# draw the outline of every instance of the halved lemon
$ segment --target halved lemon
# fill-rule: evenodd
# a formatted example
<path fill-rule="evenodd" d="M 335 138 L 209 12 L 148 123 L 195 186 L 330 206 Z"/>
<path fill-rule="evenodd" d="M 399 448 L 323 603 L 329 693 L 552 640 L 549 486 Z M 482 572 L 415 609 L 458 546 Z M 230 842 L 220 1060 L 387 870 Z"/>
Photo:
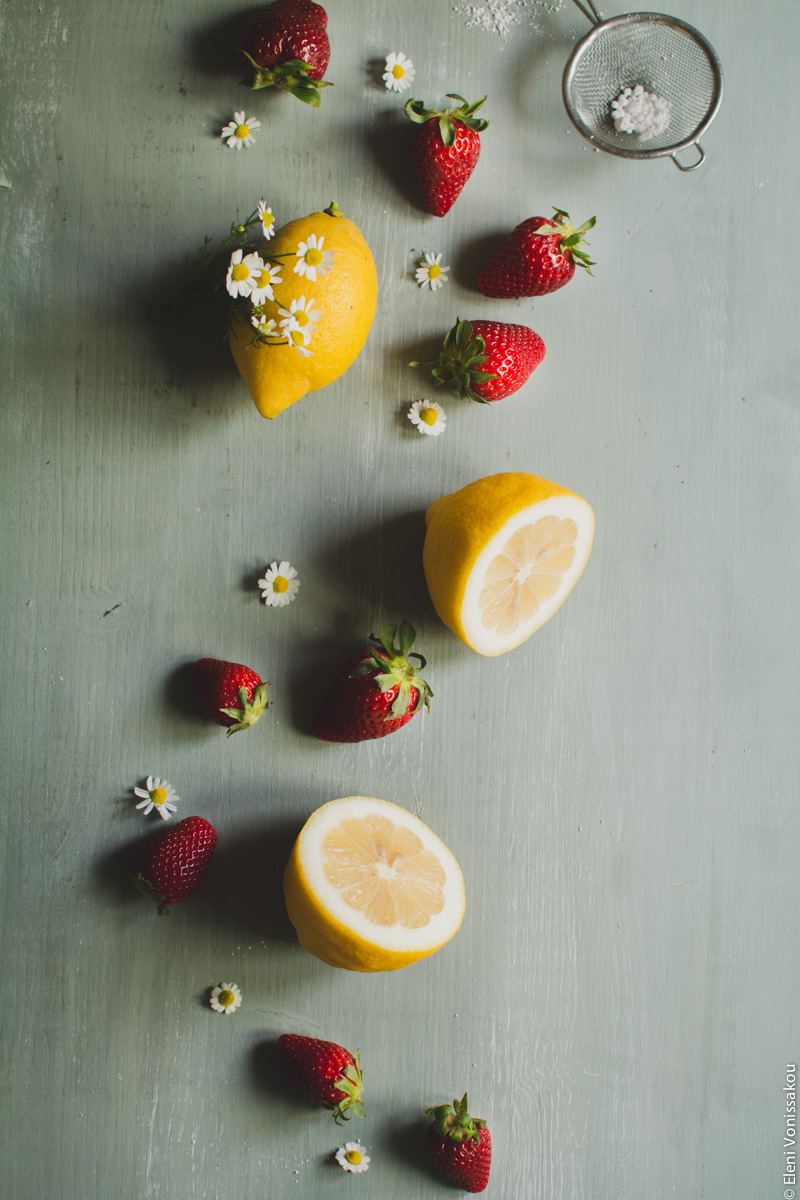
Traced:
<path fill-rule="evenodd" d="M 461 924 L 465 908 L 464 882 L 458 863 L 450 851 L 422 821 L 398 805 L 375 798 L 356 796 L 330 801 L 311 815 L 298 836 L 285 871 L 284 890 L 288 913 L 303 948 L 330 965 L 362 972 L 388 971 L 407 966 L 433 953 L 451 939 Z"/>
<path fill-rule="evenodd" d="M 555 613 L 572 589 L 589 558 L 594 532 L 594 514 L 589 504 L 574 493 L 540 477 L 523 473 L 503 473 L 480 479 L 434 502 L 427 511 L 423 565 L 430 595 L 440 619 L 478 653 L 494 657 L 518 646 Z"/>

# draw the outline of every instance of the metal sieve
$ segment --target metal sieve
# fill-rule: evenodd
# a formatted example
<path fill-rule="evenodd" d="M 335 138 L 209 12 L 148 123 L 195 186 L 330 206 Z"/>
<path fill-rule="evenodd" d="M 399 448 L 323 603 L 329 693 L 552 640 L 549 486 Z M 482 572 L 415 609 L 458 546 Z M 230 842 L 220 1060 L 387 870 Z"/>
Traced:
<path fill-rule="evenodd" d="M 688 172 L 699 167 L 706 157 L 698 141 L 717 114 L 723 95 L 722 69 L 716 53 L 706 38 L 689 24 L 665 14 L 637 12 L 603 21 L 592 0 L 573 0 L 593 25 L 593 29 L 579 42 L 566 66 L 562 82 L 562 94 L 568 115 L 580 133 L 594 145 L 606 152 L 631 159 L 646 159 L 669 155 L 680 170 Z M 644 141 L 635 133 L 616 131 L 610 106 L 625 89 L 641 84 L 647 92 L 670 102 L 670 119 L 664 131 Z M 695 145 L 699 157 L 688 165 L 679 162 L 676 154 Z"/>

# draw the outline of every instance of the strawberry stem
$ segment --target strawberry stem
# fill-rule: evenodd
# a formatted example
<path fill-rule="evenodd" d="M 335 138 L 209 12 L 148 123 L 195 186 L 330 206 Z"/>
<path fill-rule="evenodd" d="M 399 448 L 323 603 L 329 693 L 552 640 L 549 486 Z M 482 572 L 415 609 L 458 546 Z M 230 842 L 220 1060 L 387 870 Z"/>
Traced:
<path fill-rule="evenodd" d="M 243 686 L 239 689 L 240 708 L 220 708 L 220 712 L 233 719 L 235 723 L 227 728 L 227 737 L 239 731 L 249 728 L 257 722 L 269 706 L 267 694 L 268 683 L 263 683 L 254 690 L 252 698 L 249 697 L 247 688 Z"/>
<path fill-rule="evenodd" d="M 436 386 L 447 385 L 458 391 L 463 398 L 484 403 L 488 402 L 474 390 L 474 385 L 498 378 L 497 374 L 484 371 L 480 369 L 488 359 L 484 337 L 473 336 L 473 328 L 470 322 L 457 318 L 456 324 L 450 329 L 444 339 L 442 351 L 436 359 L 410 362 L 411 367 L 431 366 L 431 381 Z"/>
<path fill-rule="evenodd" d="M 460 101 L 460 106 L 441 110 L 425 108 L 422 101 L 410 99 L 404 106 L 405 113 L 414 123 L 424 124 L 432 120 L 438 120 L 440 132 L 444 145 L 449 148 L 454 144 L 456 133 L 456 121 L 476 132 L 481 132 L 488 127 L 489 121 L 483 118 L 475 118 L 474 114 L 485 102 L 486 96 L 471 103 L 458 94 L 449 93 L 447 97 Z"/>
<path fill-rule="evenodd" d="M 362 675 L 370 674 L 377 669 L 380 673 L 375 677 L 375 683 L 383 693 L 398 687 L 398 692 L 384 720 L 396 719 L 405 715 L 410 711 L 415 714 L 423 705 L 430 711 L 430 700 L 433 696 L 430 686 L 418 673 L 418 669 L 409 660 L 410 656 L 419 660 L 419 671 L 426 666 L 426 660 L 421 654 L 408 654 L 416 636 L 414 628 L 406 619 L 398 626 L 389 623 L 382 627 L 377 638 L 371 634 L 373 646 L 368 657 L 355 668 L 353 674 Z M 418 698 L 411 710 L 412 689 L 416 689 Z"/>
<path fill-rule="evenodd" d="M 320 88 L 333 85 L 329 81 L 309 79 L 310 64 L 300 59 L 290 59 L 270 67 L 265 67 L 258 64 L 247 51 L 240 51 L 253 68 L 253 74 L 250 78 L 241 81 L 243 85 L 248 86 L 254 91 L 273 86 L 281 87 L 304 102 L 314 107 L 320 107 Z"/>
<path fill-rule="evenodd" d="M 132 874 L 132 881 L 135 887 L 142 892 L 143 895 L 157 904 L 157 911 L 159 916 L 164 916 L 169 914 L 169 908 L 164 901 L 164 894 L 158 891 L 155 887 L 142 873 L 137 871 Z"/>
<path fill-rule="evenodd" d="M 468 1141 L 474 1138 L 480 1146 L 480 1130 L 487 1125 L 485 1120 L 471 1117 L 467 1110 L 468 1099 L 466 1092 L 461 1100 L 454 1099 L 452 1105 L 445 1104 L 428 1108 L 424 1115 L 432 1119 L 431 1129 L 439 1135 L 449 1137 L 457 1142 Z"/>
<path fill-rule="evenodd" d="M 577 227 L 573 226 L 568 213 L 563 209 L 554 207 L 554 217 L 547 223 L 539 227 L 534 233 L 539 236 L 552 236 L 556 234 L 563 234 L 559 243 L 559 249 L 565 257 L 584 269 L 591 275 L 591 267 L 596 265 L 581 247 L 588 244 L 583 235 L 596 225 L 596 217 L 591 218 Z"/>
<path fill-rule="evenodd" d="M 366 1115 L 362 1098 L 363 1086 L 363 1079 L 360 1064 L 360 1054 L 357 1049 L 353 1055 L 354 1063 L 346 1067 L 341 1078 L 336 1081 L 335 1087 L 344 1093 L 342 1100 L 334 1107 L 333 1112 L 334 1119 L 337 1124 L 342 1124 L 354 1115 L 362 1117 Z"/>

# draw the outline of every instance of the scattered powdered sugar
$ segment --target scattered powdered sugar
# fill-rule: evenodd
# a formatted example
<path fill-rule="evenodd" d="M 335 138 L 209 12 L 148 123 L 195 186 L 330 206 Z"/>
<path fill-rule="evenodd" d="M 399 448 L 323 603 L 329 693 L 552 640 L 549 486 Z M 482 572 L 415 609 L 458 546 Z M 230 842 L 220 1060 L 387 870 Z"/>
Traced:
<path fill-rule="evenodd" d="M 634 88 L 626 87 L 611 104 L 612 116 L 616 130 L 620 132 L 637 133 L 643 142 L 663 133 L 669 124 L 671 113 L 671 101 L 647 92 L 641 84 L 637 84 Z"/>
<path fill-rule="evenodd" d="M 453 11 L 467 18 L 464 24 L 468 27 L 474 27 L 504 37 L 516 26 L 524 24 L 537 27 L 536 14 L 541 11 L 556 12 L 563 6 L 564 0 L 483 0 L 483 2 L 462 2 L 455 5 Z"/>

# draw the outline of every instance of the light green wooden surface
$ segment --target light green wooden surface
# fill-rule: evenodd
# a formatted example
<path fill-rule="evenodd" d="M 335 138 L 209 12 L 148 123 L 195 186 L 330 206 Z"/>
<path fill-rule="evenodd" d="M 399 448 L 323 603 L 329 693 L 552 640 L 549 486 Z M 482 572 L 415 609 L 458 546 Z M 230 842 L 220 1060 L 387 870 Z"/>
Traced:
<path fill-rule="evenodd" d="M 243 11 L 211 2 L 10 3 L 3 7 L 2 185 L 4 464 L 3 1194 L 21 1200 L 185 1200 L 307 1196 L 413 1200 L 447 1194 L 425 1167 L 415 1135 L 421 1108 L 465 1091 L 493 1129 L 496 1159 L 487 1195 L 521 1200 L 781 1197 L 784 1065 L 797 1059 L 797 551 L 796 48 L 800 25 L 795 4 L 682 0 L 675 8 L 717 46 L 727 90 L 700 172 L 682 176 L 669 162 L 630 163 L 595 152 L 572 130 L 560 102 L 560 72 L 586 20 L 568 3 L 529 4 L 534 23 L 503 39 L 475 28 L 446 0 L 329 0 L 333 81 L 318 113 L 287 97 L 245 95 L 222 57 L 230 22 Z M 380 306 L 366 349 L 346 377 L 267 424 L 257 414 L 232 364 L 200 328 L 181 337 L 147 315 L 179 282 L 205 232 L 217 236 L 265 195 L 282 222 L 336 201 L 364 230 L 379 268 Z M 361 791 L 416 810 L 458 855 L 468 884 L 468 913 L 457 939 L 431 960 L 390 976 L 361 977 L 327 968 L 300 949 L 288 929 L 277 880 L 293 836 L 316 805 Z M 596 547 L 584 576 L 560 613 L 523 647 L 497 661 L 476 657 L 436 620 L 421 575 L 422 512 L 437 495 L 503 469 L 533 470 L 580 492 L 597 511 Z M 383 743 L 328 747 L 307 735 L 311 690 L 374 627 L 405 615 L 415 623 L 436 696 L 432 712 Z M 443 438 L 418 438 L 403 414 L 428 389 L 406 363 L 430 348 L 457 316 L 521 320 L 545 337 L 548 358 L 522 393 L 488 409 L 445 398 L 449 421 Z M 402 101 L 377 86 L 375 64 L 394 48 L 416 62 L 415 97 L 488 94 L 482 161 L 451 214 L 426 217 L 397 180 Z M 203 814 L 219 829 L 219 851 L 202 891 L 163 922 L 115 879 L 128 850 L 157 820 L 136 814 L 130 789 L 149 772 L 166 776 L 181 794 L 180 815 Z M 491 238 L 556 203 L 581 220 L 596 212 L 596 273 L 539 302 L 492 303 L 470 287 Z M 354 1180 L 324 1161 L 340 1140 L 329 1117 L 299 1103 L 270 1077 L 269 1040 L 287 1030 L 360 1045 L 367 1077 L 369 1174 Z M 272 708 L 256 730 L 231 740 L 188 715 L 180 697 L 184 665 L 204 654 L 246 660 L 272 680 Z M 267 611 L 253 585 L 267 561 L 288 557 L 303 580 L 296 604 Z M 242 104 L 265 126 L 248 153 L 226 151 L 217 132 Z M 416 289 L 412 269 L 422 249 L 442 251 L 453 281 L 433 296 Z M 246 999 L 234 1018 L 214 1016 L 203 997 L 219 979 L 236 980 Z"/>

